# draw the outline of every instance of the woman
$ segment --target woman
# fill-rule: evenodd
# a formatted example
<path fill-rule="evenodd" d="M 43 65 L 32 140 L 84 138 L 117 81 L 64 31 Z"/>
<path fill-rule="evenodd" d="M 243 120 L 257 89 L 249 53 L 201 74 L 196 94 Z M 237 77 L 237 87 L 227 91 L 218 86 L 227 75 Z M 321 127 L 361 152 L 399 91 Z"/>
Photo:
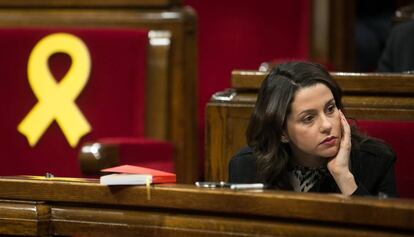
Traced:
<path fill-rule="evenodd" d="M 339 87 L 326 70 L 321 65 L 305 62 L 290 62 L 279 65 L 273 69 L 262 83 L 256 104 L 250 120 L 246 135 L 248 146 L 240 151 L 231 160 L 229 164 L 229 182 L 241 183 L 260 182 L 265 183 L 269 188 L 307 192 L 337 192 L 347 195 L 366 195 L 397 196 L 394 173 L 395 156 L 390 147 L 379 140 L 362 135 L 354 128 L 350 127 L 342 112 L 341 91 Z"/>

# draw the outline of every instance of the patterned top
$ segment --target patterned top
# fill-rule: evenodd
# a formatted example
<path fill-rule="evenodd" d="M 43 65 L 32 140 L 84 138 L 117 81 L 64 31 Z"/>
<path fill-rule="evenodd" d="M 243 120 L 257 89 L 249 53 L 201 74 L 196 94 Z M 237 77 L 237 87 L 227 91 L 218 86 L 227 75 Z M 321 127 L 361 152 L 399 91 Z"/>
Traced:
<path fill-rule="evenodd" d="M 319 191 L 320 187 L 320 185 L 325 177 L 328 176 L 328 171 L 326 167 L 316 168 L 311 168 L 299 166 L 297 165 L 291 172 L 290 179 L 293 189 L 298 192 L 307 192 L 311 190 L 312 188 L 312 191 Z"/>

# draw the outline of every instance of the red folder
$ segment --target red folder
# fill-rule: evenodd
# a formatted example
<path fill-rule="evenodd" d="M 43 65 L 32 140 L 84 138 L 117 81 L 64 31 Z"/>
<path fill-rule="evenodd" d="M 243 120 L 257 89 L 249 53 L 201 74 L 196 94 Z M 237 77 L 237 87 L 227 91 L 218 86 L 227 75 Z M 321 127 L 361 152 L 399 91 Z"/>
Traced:
<path fill-rule="evenodd" d="M 154 169 L 146 168 L 138 166 L 130 165 L 123 165 L 119 166 L 108 168 L 101 170 L 103 172 L 109 172 L 127 174 L 140 174 L 151 175 L 152 177 L 152 183 L 176 183 L 176 174 L 162 171 Z"/>

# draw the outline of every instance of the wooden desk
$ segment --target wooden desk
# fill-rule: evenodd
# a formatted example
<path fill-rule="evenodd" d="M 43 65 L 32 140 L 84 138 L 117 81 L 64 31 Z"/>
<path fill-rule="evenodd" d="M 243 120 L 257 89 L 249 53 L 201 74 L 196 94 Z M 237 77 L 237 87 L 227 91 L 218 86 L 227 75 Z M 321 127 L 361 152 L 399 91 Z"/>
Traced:
<path fill-rule="evenodd" d="M 414 234 L 414 200 L 390 200 L 357 197 L 349 198 L 339 195 L 333 195 L 257 190 L 235 191 L 227 189 L 209 189 L 199 188 L 189 185 L 176 185 L 154 186 L 148 190 L 143 186 L 108 187 L 98 184 L 96 180 L 76 182 L 58 181 L 51 179 L 33 180 L 16 177 L 0 177 L 0 234 L 33 235 L 121 236 L 300 236 L 408 236 Z"/>

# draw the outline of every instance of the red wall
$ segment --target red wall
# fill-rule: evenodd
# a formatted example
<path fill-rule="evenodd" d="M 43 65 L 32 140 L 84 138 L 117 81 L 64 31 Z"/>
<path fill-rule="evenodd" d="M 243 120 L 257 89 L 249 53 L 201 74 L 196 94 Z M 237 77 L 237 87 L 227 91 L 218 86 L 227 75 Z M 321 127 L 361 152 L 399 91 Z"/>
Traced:
<path fill-rule="evenodd" d="M 231 0 L 220 1 L 216 0 L 185 0 L 184 3 L 194 8 L 198 16 L 199 42 L 199 115 L 200 141 L 200 150 L 204 151 L 204 130 L 205 106 L 214 92 L 230 87 L 230 78 L 232 69 L 257 69 L 262 62 L 278 59 L 307 58 L 309 46 L 308 40 L 309 30 L 309 13 L 310 4 L 308 0 L 292 0 L 288 1 L 274 0 L 241 1 Z"/>

